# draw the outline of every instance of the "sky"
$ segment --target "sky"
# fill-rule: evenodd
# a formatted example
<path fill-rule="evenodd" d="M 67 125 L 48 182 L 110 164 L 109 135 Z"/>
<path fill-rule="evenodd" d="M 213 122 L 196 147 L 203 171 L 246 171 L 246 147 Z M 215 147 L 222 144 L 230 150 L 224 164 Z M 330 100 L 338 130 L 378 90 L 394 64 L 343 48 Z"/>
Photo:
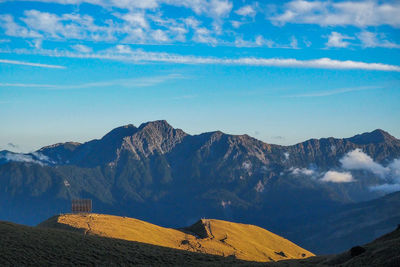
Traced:
<path fill-rule="evenodd" d="M 22 1 L 0 0 L 0 148 L 18 152 L 28 152 L 53 143 L 72 141 L 83 142 L 100 138 L 113 128 L 130 123 L 138 126 L 143 122 L 162 119 L 190 134 L 219 130 L 232 134 L 247 134 L 268 143 L 289 145 L 312 138 L 331 137 L 347 137 L 381 128 L 400 139 L 400 1 L 363 0 L 359 1 L 315 1 L 175 0 L 40 0 Z"/>

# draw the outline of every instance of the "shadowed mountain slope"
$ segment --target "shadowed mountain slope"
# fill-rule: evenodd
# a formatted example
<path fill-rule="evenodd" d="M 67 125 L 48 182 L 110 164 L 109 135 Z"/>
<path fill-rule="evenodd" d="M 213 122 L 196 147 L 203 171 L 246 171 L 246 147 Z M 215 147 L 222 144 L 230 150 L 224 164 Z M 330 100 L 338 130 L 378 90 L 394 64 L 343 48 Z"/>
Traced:
<path fill-rule="evenodd" d="M 266 230 L 256 226 L 209 219 L 203 219 L 199 221 L 193 226 L 179 230 L 177 229 L 166 228 L 132 218 L 114 216 L 98 214 L 67 214 L 56 216 L 40 224 L 39 227 L 46 227 L 62 229 L 71 229 L 88 234 L 140 242 L 160 246 L 190 251 L 223 256 L 233 256 L 239 259 L 251 261 L 275 261 L 284 259 L 303 258 L 313 256 L 313 254 L 303 249 L 291 242 Z"/>
<path fill-rule="evenodd" d="M 323 254 L 343 251 L 350 247 L 369 242 L 385 233 L 389 232 L 396 225 L 400 222 L 400 192 L 396 192 L 375 200 L 348 205 L 341 207 L 325 217 L 317 221 L 305 223 L 298 227 L 287 230 L 287 237 L 293 241 L 302 240 L 302 246 L 319 254 Z"/>
<path fill-rule="evenodd" d="M 361 246 L 359 245 L 355 246 L 343 253 L 335 255 L 313 257 L 302 260 L 295 260 L 282 261 L 278 262 L 283 266 L 370 266 L 379 267 L 383 266 L 390 267 L 395 267 L 400 266 L 400 224 L 396 230 L 382 236 L 371 242 Z"/>

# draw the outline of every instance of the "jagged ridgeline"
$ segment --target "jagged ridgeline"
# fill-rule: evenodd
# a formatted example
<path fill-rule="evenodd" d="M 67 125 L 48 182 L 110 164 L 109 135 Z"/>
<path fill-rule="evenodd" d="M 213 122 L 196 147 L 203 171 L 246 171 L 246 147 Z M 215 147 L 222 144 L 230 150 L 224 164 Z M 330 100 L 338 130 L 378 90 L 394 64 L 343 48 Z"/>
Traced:
<path fill-rule="evenodd" d="M 29 154 L 19 154 L 6 151 L 0 151 L 0 219 L 34 225 L 53 215 L 70 211 L 71 199 L 92 199 L 94 212 L 134 217 L 169 227 L 181 227 L 192 224 L 202 217 L 227 220 L 253 224 L 266 228 L 299 244 L 306 243 L 310 234 L 300 231 L 300 226 L 345 209 L 351 204 L 383 196 L 383 191 L 371 190 L 371 187 L 385 185 L 387 177 L 367 170 L 345 170 L 341 160 L 352 151 L 364 154 L 385 170 L 395 159 L 400 158 L 400 141 L 386 132 L 379 130 L 343 139 L 329 138 L 313 139 L 291 146 L 284 146 L 268 144 L 247 135 L 231 135 L 220 132 L 211 132 L 198 135 L 190 135 L 169 125 L 166 121 L 153 121 L 138 126 L 128 125 L 114 129 L 99 140 L 93 140 L 82 144 L 73 142 L 51 145 Z M 324 182 L 322 178 L 330 170 L 332 174 L 351 172 L 352 178 L 348 183 Z M 328 244 L 309 242 L 306 248 L 314 252 L 333 252 Z M 383 231 L 395 225 L 394 220 L 387 218 Z M 382 231 L 371 233 L 371 238 L 377 237 Z M 396 216 L 398 209 L 385 216 Z M 350 238 L 342 246 L 349 247 Z"/>

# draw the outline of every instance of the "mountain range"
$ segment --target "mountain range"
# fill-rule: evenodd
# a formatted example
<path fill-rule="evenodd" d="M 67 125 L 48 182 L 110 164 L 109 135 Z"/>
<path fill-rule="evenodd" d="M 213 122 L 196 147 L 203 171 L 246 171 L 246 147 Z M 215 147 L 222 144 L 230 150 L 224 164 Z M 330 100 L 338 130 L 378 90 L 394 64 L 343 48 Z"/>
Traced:
<path fill-rule="evenodd" d="M 69 142 L 51 145 L 27 154 L 0 151 L 0 219 L 26 224 L 34 225 L 55 214 L 69 211 L 71 198 L 92 198 L 95 212 L 134 217 L 168 227 L 180 227 L 194 223 L 201 217 L 221 219 L 257 225 L 268 229 L 291 240 L 314 253 L 332 253 L 365 241 L 357 228 L 365 219 L 362 214 L 370 213 L 372 217 L 388 210 L 378 223 L 388 228 L 397 226 L 395 219 L 400 213 L 400 193 L 386 194 L 400 189 L 400 140 L 381 130 L 365 133 L 349 138 L 332 138 L 312 139 L 290 146 L 268 144 L 247 135 L 229 135 L 219 131 L 193 135 L 172 127 L 165 121 L 153 121 L 138 126 L 126 125 L 113 130 L 100 139 L 83 143 Z M 344 225 L 346 239 L 334 238 L 338 234 L 335 227 L 344 221 L 352 222 Z M 382 233 L 378 231 L 367 236 L 373 239 Z M 364 208 L 357 214 L 357 204 Z M 388 202 L 393 207 L 389 213 Z M 391 196 L 391 202 L 384 201 Z"/>

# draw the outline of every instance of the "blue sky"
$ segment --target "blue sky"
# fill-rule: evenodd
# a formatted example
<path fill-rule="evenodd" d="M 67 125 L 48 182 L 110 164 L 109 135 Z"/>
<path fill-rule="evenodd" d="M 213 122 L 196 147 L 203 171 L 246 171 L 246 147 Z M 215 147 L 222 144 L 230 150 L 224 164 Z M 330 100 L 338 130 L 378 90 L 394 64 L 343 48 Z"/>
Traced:
<path fill-rule="evenodd" d="M 381 128 L 400 138 L 400 1 L 302 1 L 156 0 L 62 0 L 14 1 L 0 0 L 0 150 L 29 151 L 52 143 L 68 141 L 83 141 L 99 138 L 114 127 L 130 123 L 137 125 L 148 120 L 166 119 L 172 125 L 192 134 L 208 131 L 219 130 L 233 134 L 248 134 L 269 143 L 291 144 L 311 138 L 329 137 L 345 137 Z"/>

